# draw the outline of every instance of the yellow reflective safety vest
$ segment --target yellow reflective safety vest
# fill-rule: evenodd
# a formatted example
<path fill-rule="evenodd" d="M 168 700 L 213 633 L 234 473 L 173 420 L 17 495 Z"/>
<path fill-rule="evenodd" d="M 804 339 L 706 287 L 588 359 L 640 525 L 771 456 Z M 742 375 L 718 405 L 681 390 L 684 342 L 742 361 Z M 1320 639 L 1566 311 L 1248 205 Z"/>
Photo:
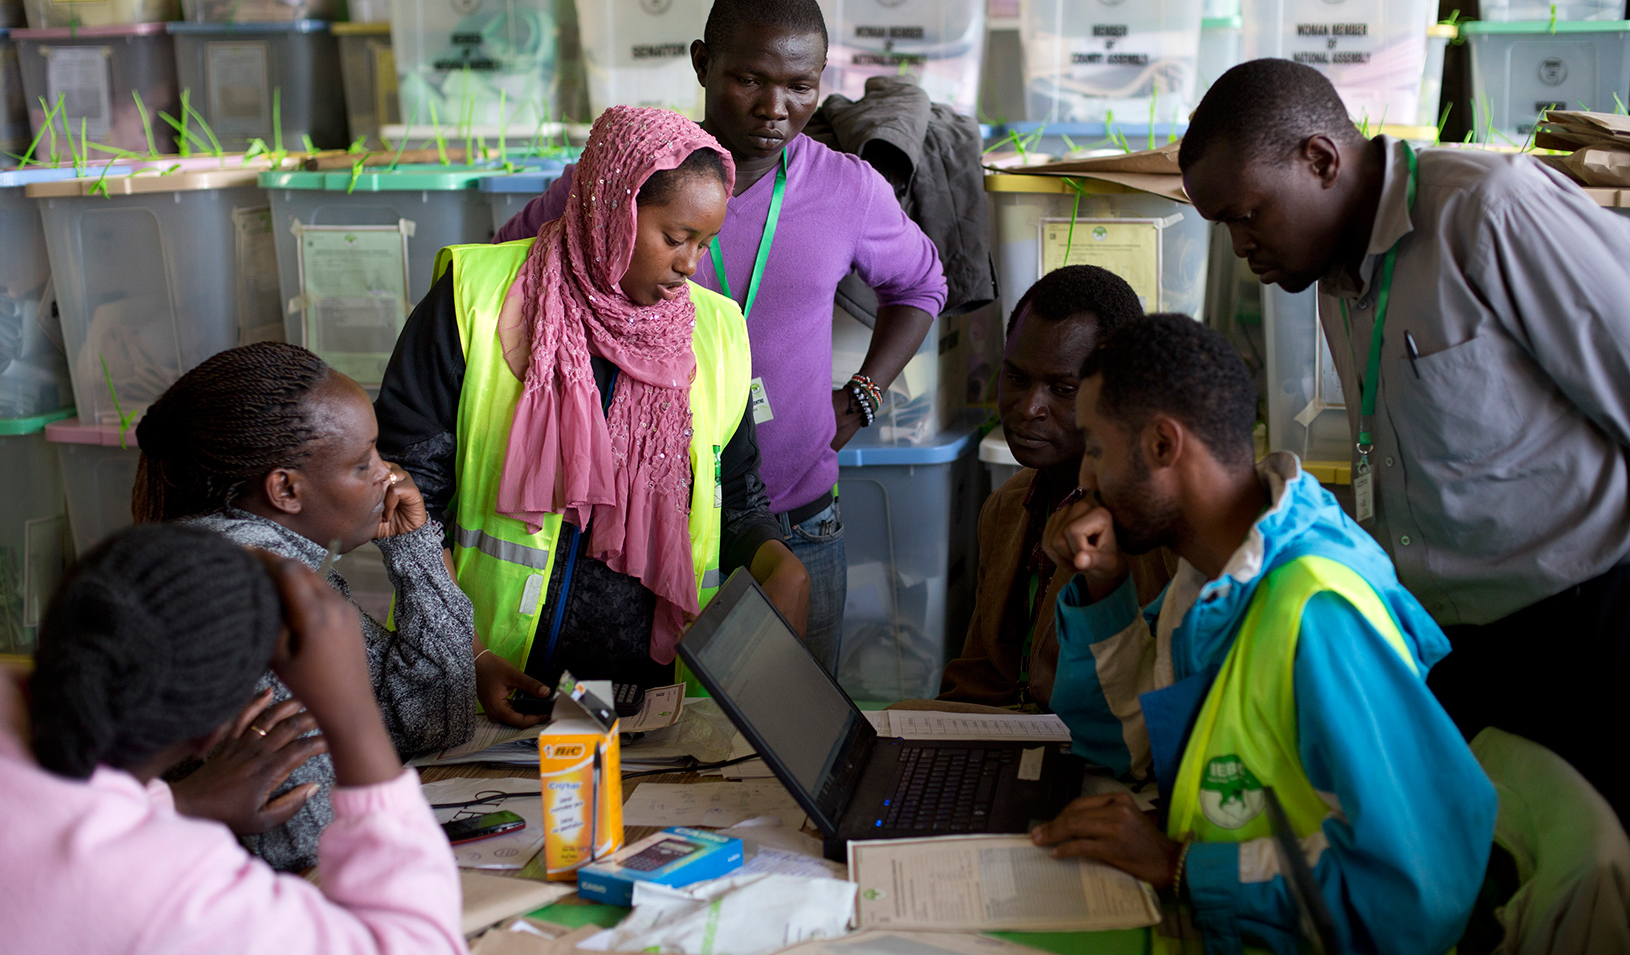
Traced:
<path fill-rule="evenodd" d="M 1180 841 L 1243 842 L 1272 836 L 1262 788 L 1272 786 L 1299 841 L 1317 833 L 1333 810 L 1308 779 L 1300 757 L 1294 674 L 1303 610 L 1310 599 L 1320 592 L 1334 592 L 1350 603 L 1416 673 L 1415 656 L 1377 593 L 1361 576 L 1339 562 L 1320 556 L 1301 556 L 1273 569 L 1257 588 L 1233 644 L 1202 705 L 1182 756 L 1169 802 L 1167 837 Z M 1153 946 L 1157 952 L 1199 952 L 1200 940 L 1163 938 L 1156 929 Z"/>
<path fill-rule="evenodd" d="M 1272 785 L 1298 838 L 1305 838 L 1318 831 L 1331 809 L 1307 778 L 1299 753 L 1294 681 L 1294 670 L 1303 611 L 1309 599 L 1320 592 L 1334 592 L 1353 605 L 1412 669 L 1417 669 L 1413 654 L 1376 591 L 1349 567 L 1328 558 L 1302 555 L 1274 569 L 1257 588 L 1238 633 L 1201 708 L 1181 760 L 1170 801 L 1168 837 L 1206 842 L 1242 842 L 1273 835 L 1264 811 L 1263 785 Z"/>
<path fill-rule="evenodd" d="M 531 533 L 523 522 L 496 513 L 495 503 L 515 408 L 524 387 L 506 364 L 497 329 L 502 302 L 534 242 L 533 238 L 496 245 L 461 245 L 440 250 L 434 276 L 452 267 L 457 321 L 466 369 L 458 409 L 455 499 L 452 510 L 453 560 L 458 582 L 473 603 L 475 630 L 494 653 L 524 668 L 545 613 L 545 600 L 562 519 L 551 514 L 537 533 Z M 689 528 L 700 605 L 705 606 L 721 584 L 719 561 L 723 493 L 719 457 L 747 410 L 751 363 L 747 332 L 739 307 L 729 299 L 690 283 L 696 321 L 692 342 L 697 368 L 689 393 L 693 432 L 689 452 L 692 480 Z"/>

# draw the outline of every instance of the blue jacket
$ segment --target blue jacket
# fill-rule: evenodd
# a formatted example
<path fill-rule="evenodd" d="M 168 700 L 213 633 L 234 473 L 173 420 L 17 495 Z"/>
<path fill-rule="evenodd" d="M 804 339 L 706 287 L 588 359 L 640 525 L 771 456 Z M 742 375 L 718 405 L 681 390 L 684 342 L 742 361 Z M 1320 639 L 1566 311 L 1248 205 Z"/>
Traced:
<path fill-rule="evenodd" d="M 1258 466 L 1273 500 L 1219 577 L 1208 581 L 1186 561 L 1161 597 L 1140 612 L 1130 583 L 1093 605 L 1079 577 L 1061 593 L 1056 611 L 1060 656 L 1051 705 L 1070 727 L 1076 753 L 1123 776 L 1153 773 L 1163 792 L 1170 792 L 1191 723 L 1238 631 L 1259 581 L 1277 565 L 1309 553 L 1339 561 L 1366 579 L 1379 595 L 1418 659 L 1417 676 L 1354 608 L 1334 595 L 1315 596 L 1304 611 L 1294 673 L 1300 755 L 1308 780 L 1334 803 L 1322 836 L 1303 843 L 1347 951 L 1442 955 L 1457 943 L 1485 875 L 1497 807 L 1495 791 L 1452 722 L 1425 685 L 1424 674 L 1450 650 L 1447 639 L 1423 608 L 1398 582 L 1387 555 L 1288 454 L 1275 454 Z M 1195 843 L 1186 860 L 1185 883 L 1208 953 L 1235 952 L 1244 941 L 1294 953 L 1297 910 L 1269 846 L 1247 843 Z"/>

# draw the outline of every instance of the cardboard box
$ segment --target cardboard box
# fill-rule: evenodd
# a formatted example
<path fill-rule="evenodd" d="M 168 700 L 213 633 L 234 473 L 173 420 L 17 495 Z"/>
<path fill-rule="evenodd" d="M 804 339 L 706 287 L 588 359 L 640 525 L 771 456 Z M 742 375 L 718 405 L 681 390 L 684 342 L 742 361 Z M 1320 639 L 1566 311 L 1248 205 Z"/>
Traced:
<path fill-rule="evenodd" d="M 562 692 L 556 696 L 552 721 L 539 737 L 540 772 L 545 838 L 543 853 L 547 878 L 552 881 L 572 881 L 581 867 L 595 859 L 609 856 L 624 845 L 619 735 L 615 719 L 607 729 L 591 715 L 590 711 Z M 609 683 L 602 694 L 610 699 Z"/>
<path fill-rule="evenodd" d="M 681 827 L 670 827 L 621 850 L 609 859 L 590 864 L 578 872 L 579 897 L 606 904 L 631 907 L 634 882 L 642 881 L 672 887 L 682 886 L 726 875 L 743 865 L 743 847 L 740 840 L 710 831 Z"/>

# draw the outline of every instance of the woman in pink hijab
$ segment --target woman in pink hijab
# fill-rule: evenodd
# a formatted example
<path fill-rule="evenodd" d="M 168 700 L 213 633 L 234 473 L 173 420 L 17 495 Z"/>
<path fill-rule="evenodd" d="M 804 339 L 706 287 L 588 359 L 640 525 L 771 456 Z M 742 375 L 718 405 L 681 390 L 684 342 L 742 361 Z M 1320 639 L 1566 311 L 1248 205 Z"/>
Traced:
<path fill-rule="evenodd" d="M 808 576 L 783 542 L 761 481 L 745 324 L 734 302 L 687 281 L 722 223 L 735 174 L 730 154 L 700 127 L 671 111 L 614 106 L 595 122 L 563 217 L 545 224 L 536 239 L 443 250 L 443 273 L 402 332 L 378 398 L 379 448 L 410 472 L 447 529 L 456 575 L 474 605 L 476 629 L 490 651 L 524 670 L 510 686 L 526 694 L 482 700 L 489 715 L 518 723 L 561 672 L 647 687 L 672 683 L 675 648 L 684 627 L 733 569 L 747 567 L 794 627 L 802 631 L 808 602 Z"/>

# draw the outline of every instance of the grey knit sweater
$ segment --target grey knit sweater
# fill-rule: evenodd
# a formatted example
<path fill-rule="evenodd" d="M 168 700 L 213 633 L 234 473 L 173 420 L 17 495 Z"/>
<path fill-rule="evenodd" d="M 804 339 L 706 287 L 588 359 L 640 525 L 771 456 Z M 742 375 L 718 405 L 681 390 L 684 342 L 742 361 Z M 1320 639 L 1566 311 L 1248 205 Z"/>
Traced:
<path fill-rule="evenodd" d="M 476 718 L 476 689 L 472 650 L 474 629 L 471 603 L 447 572 L 442 561 L 443 529 L 433 520 L 413 532 L 376 541 L 395 592 L 394 630 L 388 629 L 358 606 L 373 686 L 388 730 L 403 759 L 465 742 L 472 735 Z M 328 792 L 335 782 L 330 756 L 321 753 L 296 770 L 278 792 L 314 781 L 321 789 L 284 825 L 243 840 L 248 848 L 278 870 L 296 871 L 316 864 L 318 837 L 334 816 Z M 302 562 L 317 570 L 326 557 L 326 548 L 269 520 L 230 507 L 218 513 L 189 519 L 185 522 L 217 531 L 242 545 L 257 547 Z M 272 672 L 263 675 L 256 689 L 274 688 L 274 702 L 290 697 L 290 692 Z M 326 580 L 350 601 L 349 585 L 337 570 L 330 570 Z"/>

